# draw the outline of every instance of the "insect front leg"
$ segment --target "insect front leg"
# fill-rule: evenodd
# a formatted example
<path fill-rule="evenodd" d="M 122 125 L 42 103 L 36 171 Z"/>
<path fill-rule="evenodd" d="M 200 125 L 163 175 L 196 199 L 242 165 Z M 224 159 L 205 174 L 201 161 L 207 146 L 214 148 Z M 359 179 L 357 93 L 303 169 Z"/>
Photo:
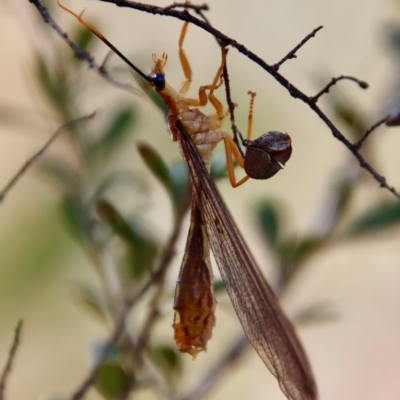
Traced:
<path fill-rule="evenodd" d="M 188 24 L 187 20 L 185 21 L 182 27 L 182 28 L 179 40 L 179 56 L 183 72 L 184 72 L 185 80 L 182 85 L 179 91 L 179 94 L 183 96 L 186 94 L 190 86 L 192 75 L 191 68 L 185 52 L 183 48 L 183 42 L 186 35 Z"/>

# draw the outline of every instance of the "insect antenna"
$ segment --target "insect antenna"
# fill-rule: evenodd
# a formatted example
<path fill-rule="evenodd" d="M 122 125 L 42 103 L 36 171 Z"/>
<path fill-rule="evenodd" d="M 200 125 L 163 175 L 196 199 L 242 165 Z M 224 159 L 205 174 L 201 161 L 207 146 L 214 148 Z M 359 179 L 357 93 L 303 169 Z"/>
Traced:
<path fill-rule="evenodd" d="M 149 82 L 152 80 L 137 67 L 120 51 L 109 41 L 105 38 L 103 34 L 93 26 L 87 22 L 82 18 L 85 8 L 79 15 L 74 12 L 65 6 L 58 0 L 57 1 L 58 6 L 73 16 L 83 25 L 88 29 L 102 41 L 108 47 L 116 54 L 130 67 L 136 72 L 144 79 Z"/>

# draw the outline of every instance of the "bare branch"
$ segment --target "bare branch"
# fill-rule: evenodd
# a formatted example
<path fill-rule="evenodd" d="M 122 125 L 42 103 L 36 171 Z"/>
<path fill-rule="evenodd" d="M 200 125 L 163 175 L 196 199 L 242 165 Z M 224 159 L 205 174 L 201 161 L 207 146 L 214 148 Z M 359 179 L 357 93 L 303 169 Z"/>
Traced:
<path fill-rule="evenodd" d="M 63 39 L 74 52 L 76 57 L 86 62 L 89 66 L 89 67 L 95 71 L 107 81 L 111 84 L 122 89 L 134 94 L 138 95 L 142 95 L 141 91 L 128 83 L 122 82 L 116 79 L 108 73 L 102 65 L 99 66 L 96 62 L 93 56 L 85 50 L 80 47 L 70 39 L 66 32 L 62 30 L 58 24 L 54 21 L 48 13 L 46 8 L 41 4 L 39 0 L 28 0 L 37 8 L 43 19 L 45 23 L 49 24 Z"/>
<path fill-rule="evenodd" d="M 187 21 L 197 26 L 213 35 L 219 42 L 225 46 L 230 45 L 258 65 L 272 76 L 279 83 L 284 87 L 292 97 L 300 100 L 307 104 L 324 122 L 328 127 L 334 137 L 345 145 L 358 161 L 360 166 L 368 172 L 380 185 L 388 190 L 400 199 L 400 193 L 393 187 L 387 183 L 385 177 L 379 174 L 363 157 L 358 151 L 357 146 L 353 145 L 339 130 L 322 110 L 317 106 L 316 101 L 322 93 L 312 97 L 308 96 L 292 84 L 272 66 L 268 64 L 254 53 L 249 50 L 243 45 L 219 31 L 206 22 L 193 16 L 186 11 L 179 11 L 174 8 L 166 11 L 165 8 L 142 3 L 124 0 L 99 0 L 101 1 L 114 4 L 120 7 L 126 7 L 149 13 L 176 18 L 183 21 Z M 351 79 L 358 83 L 362 88 L 366 88 L 366 83 L 355 78 L 349 77 L 341 77 L 333 79 Z M 28 0 L 35 4 L 40 12 L 39 0 Z M 324 90 L 325 93 L 334 83 L 331 82 Z M 45 21 L 48 22 L 45 17 Z"/>
<path fill-rule="evenodd" d="M 177 8 L 191 9 L 195 11 L 197 13 L 201 13 L 201 11 L 208 11 L 209 9 L 208 5 L 206 3 L 199 5 L 195 5 L 188 2 L 178 3 L 176 2 L 164 8 L 164 12 L 165 10 L 166 12 L 172 9 Z"/>
<path fill-rule="evenodd" d="M 366 131 L 362 137 L 359 141 L 355 143 L 355 147 L 356 145 L 358 149 L 360 149 L 363 143 L 369 136 L 374 130 L 386 122 L 387 122 L 388 117 L 387 116 L 382 119 L 378 121 L 369 128 Z"/>
<path fill-rule="evenodd" d="M 285 62 L 290 59 L 297 58 L 296 54 L 299 49 L 307 42 L 316 35 L 317 32 L 323 28 L 323 26 L 320 26 L 315 29 L 309 34 L 294 48 L 283 58 L 277 63 L 272 66 L 276 71 L 278 71 L 281 65 Z"/>
<path fill-rule="evenodd" d="M 8 193 L 15 185 L 32 165 L 50 146 L 63 132 L 71 128 L 75 125 L 81 123 L 90 119 L 94 117 L 95 113 L 78 118 L 65 124 L 56 131 L 49 139 L 42 148 L 26 161 L 25 163 L 14 176 L 6 185 L 0 193 L 0 203 L 2 203 L 5 197 Z"/>
<path fill-rule="evenodd" d="M 342 76 L 344 75 L 337 77 L 332 79 L 321 91 L 314 96 L 310 97 L 309 101 L 311 102 L 309 103 L 316 103 L 320 97 L 324 94 L 329 92 L 330 88 L 335 85 L 338 81 L 343 80 L 350 80 L 355 82 L 363 89 L 367 89 L 369 86 L 367 82 L 363 81 L 351 76 Z"/>
<path fill-rule="evenodd" d="M 176 217 L 173 230 L 162 254 L 161 255 L 159 268 L 146 285 L 133 297 L 126 303 L 124 311 L 119 318 L 116 323 L 113 331 L 104 345 L 103 350 L 97 360 L 90 369 L 86 377 L 71 396 L 71 400 L 79 400 L 83 398 L 93 383 L 96 374 L 109 348 L 120 340 L 126 334 L 126 320 L 131 309 L 148 290 L 155 285 L 158 285 L 158 290 L 156 291 L 155 298 L 161 294 L 164 283 L 165 274 L 170 263 L 175 254 L 175 248 L 179 237 L 181 233 L 184 217 L 188 210 L 190 205 L 190 196 L 182 202 Z M 151 329 L 157 315 L 157 306 L 152 302 L 145 328 L 143 329 L 135 346 L 134 351 L 136 357 L 141 357 L 141 352 L 147 344 L 149 329 Z"/>
<path fill-rule="evenodd" d="M 15 329 L 13 342 L 9 352 L 8 358 L 0 379 L 0 400 L 5 400 L 5 393 L 6 383 L 7 379 L 11 372 L 13 363 L 14 362 L 17 350 L 20 344 L 20 338 L 23 325 L 23 321 L 21 319 L 17 325 Z"/>

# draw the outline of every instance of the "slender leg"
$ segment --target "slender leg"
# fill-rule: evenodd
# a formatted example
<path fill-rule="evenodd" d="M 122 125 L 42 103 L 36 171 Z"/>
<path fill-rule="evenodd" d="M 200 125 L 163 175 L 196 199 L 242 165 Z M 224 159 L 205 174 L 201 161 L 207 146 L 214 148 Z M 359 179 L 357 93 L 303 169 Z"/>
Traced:
<path fill-rule="evenodd" d="M 217 115 L 219 119 L 223 119 L 226 115 L 220 102 L 213 94 L 215 90 L 219 88 L 222 84 L 222 73 L 226 58 L 228 50 L 226 49 L 222 49 L 222 58 L 220 66 L 216 74 L 212 84 L 199 87 L 199 99 L 185 99 L 184 101 L 186 105 L 191 106 L 203 106 L 207 103 L 208 99 L 214 107 Z M 207 91 L 209 92 L 207 96 Z"/>
<path fill-rule="evenodd" d="M 224 139 L 225 150 L 227 163 L 227 167 L 229 179 L 232 187 L 236 188 L 246 182 L 250 178 L 246 174 L 240 181 L 236 182 L 235 171 L 234 173 L 233 157 L 237 161 L 238 165 L 242 168 L 244 168 L 244 161 L 235 144 L 231 136 L 227 135 Z"/>
<path fill-rule="evenodd" d="M 227 166 L 228 174 L 232 187 L 236 188 L 246 182 L 250 177 L 247 175 L 243 177 L 240 181 L 236 182 L 235 172 L 234 171 L 233 158 L 237 161 L 238 165 L 242 168 L 244 168 L 244 160 L 238 150 L 231 136 L 226 136 L 224 139 L 225 150 L 226 154 Z M 257 93 L 249 91 L 248 93 L 251 97 L 250 98 L 250 104 L 249 109 L 248 122 L 247 139 L 251 141 L 253 118 L 253 112 L 254 100 Z"/>
<path fill-rule="evenodd" d="M 250 102 L 248 120 L 248 124 L 247 139 L 250 140 L 251 140 L 252 131 L 253 117 L 253 113 L 254 99 L 256 95 L 256 93 L 251 91 L 248 91 L 248 93 L 251 97 L 250 98 Z"/>
<path fill-rule="evenodd" d="M 182 85 L 179 91 L 180 95 L 184 96 L 188 90 L 190 86 L 192 75 L 191 68 L 185 52 L 183 48 L 183 44 L 185 36 L 187 31 L 188 23 L 189 22 L 185 21 L 182 27 L 182 28 L 179 40 L 179 56 L 182 68 L 185 78 L 185 80 Z"/>

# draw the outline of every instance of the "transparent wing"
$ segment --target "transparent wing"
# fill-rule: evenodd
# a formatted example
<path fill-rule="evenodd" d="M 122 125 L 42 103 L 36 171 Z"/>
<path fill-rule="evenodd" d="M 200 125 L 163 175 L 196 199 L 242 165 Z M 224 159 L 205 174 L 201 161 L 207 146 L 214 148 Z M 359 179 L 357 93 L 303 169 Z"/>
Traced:
<path fill-rule="evenodd" d="M 202 212 L 212 250 L 229 295 L 247 338 L 271 372 L 277 379 L 282 390 L 289 400 L 312 400 L 317 399 L 317 390 L 312 371 L 305 353 L 290 322 L 284 314 L 275 295 L 261 272 L 208 173 L 193 143 L 179 121 L 175 121 L 175 127 L 179 133 L 179 141 L 182 155 L 187 168 L 192 185 L 194 198 Z"/>

